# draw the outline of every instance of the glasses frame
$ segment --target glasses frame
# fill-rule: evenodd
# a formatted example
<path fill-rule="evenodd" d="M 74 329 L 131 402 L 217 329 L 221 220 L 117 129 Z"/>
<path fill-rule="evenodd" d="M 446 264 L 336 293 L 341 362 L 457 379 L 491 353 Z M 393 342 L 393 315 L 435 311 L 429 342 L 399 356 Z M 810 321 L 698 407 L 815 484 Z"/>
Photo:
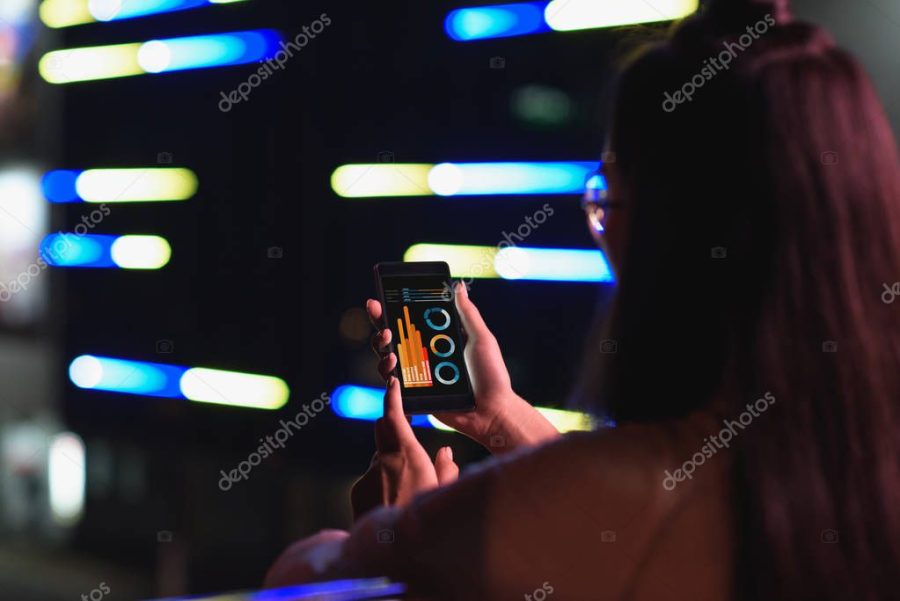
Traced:
<path fill-rule="evenodd" d="M 581 200 L 581 206 L 587 216 L 594 231 L 601 233 L 605 231 L 606 222 L 610 209 L 621 208 L 623 204 L 612 199 L 609 194 L 607 181 L 602 165 L 587 178 L 584 193 Z M 601 186 L 591 185 L 591 182 L 599 178 Z"/>

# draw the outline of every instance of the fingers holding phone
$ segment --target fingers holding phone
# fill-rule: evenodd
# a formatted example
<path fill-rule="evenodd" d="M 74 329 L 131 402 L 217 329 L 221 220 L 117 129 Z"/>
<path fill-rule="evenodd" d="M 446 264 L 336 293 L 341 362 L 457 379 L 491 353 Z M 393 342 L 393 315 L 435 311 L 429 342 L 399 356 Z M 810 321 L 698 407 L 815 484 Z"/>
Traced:
<path fill-rule="evenodd" d="M 526 401 L 514 393 L 498 342 L 469 296 L 466 286 L 460 282 L 451 288 L 449 267 L 445 262 L 425 263 L 382 263 L 375 266 L 376 282 L 379 299 L 367 302 L 366 310 L 377 331 L 372 338 L 372 348 L 380 356 L 378 370 L 383 378 L 399 377 L 405 413 L 431 413 L 441 422 L 470 437 L 493 452 L 498 453 L 536 444 L 559 435 L 555 428 Z M 491 441 L 504 440 L 499 446 Z"/>
<path fill-rule="evenodd" d="M 450 285 L 451 279 L 449 267 L 446 262 L 408 262 L 404 263 L 380 263 L 374 268 L 379 300 L 367 302 L 367 313 L 378 331 L 372 338 L 372 349 L 380 355 L 379 371 L 384 378 L 394 374 L 400 380 L 405 414 L 470 411 L 476 406 L 463 351 L 465 344 L 459 315 Z"/>
<path fill-rule="evenodd" d="M 351 501 L 355 518 L 359 517 L 375 507 L 387 505 L 405 506 L 418 494 L 456 480 L 459 472 L 450 447 L 440 448 L 433 462 L 417 439 L 403 410 L 399 381 L 392 377 L 385 394 L 384 417 L 378 420 L 375 427 L 376 453 L 367 472 L 355 483 L 351 492 Z"/>
<path fill-rule="evenodd" d="M 372 335 L 370 344 L 372 349 L 379 357 L 379 361 L 377 366 L 379 373 L 386 382 L 394 374 L 398 362 L 396 354 L 391 351 L 391 344 L 393 337 L 391 330 L 388 328 L 382 328 L 382 309 L 381 304 L 378 300 L 369 299 L 366 304 L 366 310 L 372 325 L 376 328 L 376 332 Z"/>
<path fill-rule="evenodd" d="M 371 324 L 376 328 L 376 332 L 372 336 L 370 342 L 372 350 L 381 357 L 389 352 L 392 335 L 389 328 L 384 328 L 383 319 L 383 312 L 381 303 L 377 300 L 369 299 L 366 303 L 366 311 Z"/>

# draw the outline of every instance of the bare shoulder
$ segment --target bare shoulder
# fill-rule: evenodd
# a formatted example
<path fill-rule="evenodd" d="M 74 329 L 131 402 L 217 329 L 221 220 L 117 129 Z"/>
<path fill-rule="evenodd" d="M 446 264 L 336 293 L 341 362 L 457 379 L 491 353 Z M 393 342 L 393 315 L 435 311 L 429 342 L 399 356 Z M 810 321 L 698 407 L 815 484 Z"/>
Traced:
<path fill-rule="evenodd" d="M 539 574 L 559 588 L 561 598 L 585 598 L 584 591 L 594 590 L 597 580 L 605 582 L 604 599 L 624 598 L 643 569 L 655 569 L 658 548 L 668 549 L 663 566 L 674 557 L 725 557 L 729 501 L 728 454 L 725 449 L 707 459 L 684 481 L 670 487 L 665 475 L 692 459 L 721 424 L 713 415 L 697 414 L 681 420 L 652 424 L 635 424 L 602 431 L 572 435 L 512 457 L 505 457 L 488 467 L 478 501 L 486 565 L 495 566 L 487 585 L 492 592 L 509 591 Z M 515 549 L 516 562 L 507 559 Z"/>
<path fill-rule="evenodd" d="M 731 456 L 728 444 L 720 444 L 716 434 L 722 429 L 722 422 L 714 413 L 702 411 L 681 419 L 656 423 L 632 424 L 586 433 L 573 433 L 546 445 L 505 459 L 497 466 L 499 472 L 512 479 L 526 478 L 557 482 L 561 488 L 577 488 L 581 490 L 615 490 L 617 497 L 638 497 L 646 499 L 651 492 L 664 497 L 679 485 L 683 494 L 702 483 L 723 479 L 730 466 Z"/>
<path fill-rule="evenodd" d="M 676 557 L 725 557 L 722 534 L 727 524 L 727 483 L 723 467 L 712 462 L 674 491 L 664 486 L 665 471 L 689 459 L 719 421 L 711 416 L 698 415 L 669 423 L 624 426 L 610 430 L 570 435 L 540 447 L 490 460 L 464 474 L 456 483 L 424 494 L 397 515 L 387 526 L 396 532 L 397 542 L 390 549 L 408 559 L 392 574 L 408 581 L 460 591 L 454 598 L 512 598 L 536 583 L 551 582 L 560 598 L 594 598 L 598 580 L 604 583 L 603 599 L 624 598 L 641 570 L 653 568 L 660 541 L 676 540 Z M 447 558 L 465 558 L 465 569 Z M 373 547 L 371 532 L 363 538 Z"/>

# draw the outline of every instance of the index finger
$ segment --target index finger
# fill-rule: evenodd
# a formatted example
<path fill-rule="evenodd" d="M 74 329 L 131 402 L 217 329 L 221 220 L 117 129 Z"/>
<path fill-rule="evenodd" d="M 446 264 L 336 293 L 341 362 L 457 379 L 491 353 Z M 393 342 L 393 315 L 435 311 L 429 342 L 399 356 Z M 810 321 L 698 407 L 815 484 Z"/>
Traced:
<path fill-rule="evenodd" d="M 467 288 L 465 282 L 458 282 L 454 290 L 457 309 L 462 323 L 463 329 L 469 338 L 473 341 L 480 337 L 485 338 L 490 332 L 479 311 L 469 297 Z"/>
<path fill-rule="evenodd" d="M 390 453 L 419 444 L 412 429 L 411 425 L 403 411 L 399 380 L 392 376 L 387 387 L 384 402 L 384 416 L 376 422 L 376 447 L 380 453 Z"/>
<path fill-rule="evenodd" d="M 383 313 L 381 304 L 378 300 L 370 299 L 366 303 L 366 310 L 372 325 L 377 329 L 381 329 L 383 324 L 381 322 Z"/>

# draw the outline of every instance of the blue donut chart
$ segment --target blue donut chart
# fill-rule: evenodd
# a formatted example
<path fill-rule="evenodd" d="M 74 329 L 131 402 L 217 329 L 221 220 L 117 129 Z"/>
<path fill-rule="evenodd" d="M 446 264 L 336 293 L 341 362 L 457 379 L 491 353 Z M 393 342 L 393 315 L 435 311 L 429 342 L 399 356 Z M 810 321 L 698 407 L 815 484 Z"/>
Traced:
<path fill-rule="evenodd" d="M 438 307 L 431 307 L 433 308 L 426 309 L 424 313 L 424 319 L 427 325 L 432 329 L 438 331 L 446 330 L 450 326 L 451 320 L 450 314 L 445 309 Z M 431 319 L 431 315 L 434 313 L 441 313 L 444 318 L 444 323 L 441 325 L 436 325 Z"/>
<path fill-rule="evenodd" d="M 459 381 L 460 377 L 460 370 L 454 363 L 447 361 L 436 364 L 434 371 L 434 376 L 437 381 L 445 385 L 452 385 Z M 454 372 L 454 374 L 451 379 L 446 379 L 441 376 L 441 372 L 442 368 L 447 368 Z"/>

